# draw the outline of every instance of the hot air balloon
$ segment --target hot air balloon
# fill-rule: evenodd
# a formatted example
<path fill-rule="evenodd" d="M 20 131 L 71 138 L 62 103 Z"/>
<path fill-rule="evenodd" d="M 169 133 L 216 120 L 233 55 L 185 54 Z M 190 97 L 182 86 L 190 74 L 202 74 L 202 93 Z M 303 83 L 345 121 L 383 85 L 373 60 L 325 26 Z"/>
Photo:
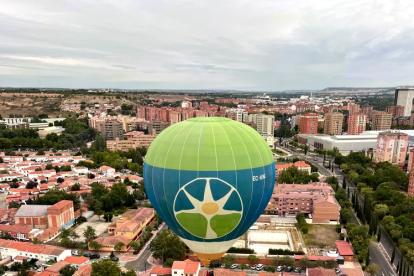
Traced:
<path fill-rule="evenodd" d="M 263 138 L 251 127 L 227 118 L 215 117 L 196 117 L 170 126 L 157 136 L 152 143 L 145 158 L 144 169 L 144 181 L 147 195 L 151 203 L 158 214 L 166 223 L 197 256 L 203 264 L 207 266 L 210 260 L 220 258 L 250 227 L 259 217 L 267 205 L 273 192 L 275 177 L 275 168 L 274 159 L 269 147 Z"/>

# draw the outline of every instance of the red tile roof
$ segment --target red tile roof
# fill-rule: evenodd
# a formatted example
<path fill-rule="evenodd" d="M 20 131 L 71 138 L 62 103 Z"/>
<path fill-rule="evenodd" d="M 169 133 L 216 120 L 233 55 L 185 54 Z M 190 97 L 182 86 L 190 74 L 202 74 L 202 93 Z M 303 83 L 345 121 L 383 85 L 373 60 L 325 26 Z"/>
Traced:
<path fill-rule="evenodd" d="M 65 261 L 60 261 L 46 268 L 45 270 L 54 272 L 58 273 L 61 269 L 70 264 L 71 263 L 69 263 Z"/>
<path fill-rule="evenodd" d="M 336 258 L 334 257 L 323 256 L 313 255 L 295 255 L 295 260 L 299 260 L 305 257 L 306 257 L 311 261 L 321 260 L 324 261 L 331 260 L 335 260 L 336 262 Z"/>
<path fill-rule="evenodd" d="M 54 209 L 59 210 L 67 205 L 73 204 L 73 202 L 69 200 L 63 200 L 55 204 L 48 208 L 50 210 Z"/>
<path fill-rule="evenodd" d="M 326 269 L 322 267 L 318 267 L 316 268 L 308 268 L 307 271 L 307 275 L 310 276 L 335 276 L 336 274 L 334 270 L 332 269 Z"/>
<path fill-rule="evenodd" d="M 337 241 L 335 242 L 338 249 L 340 255 L 343 256 L 353 256 L 354 254 L 351 247 L 349 243 L 345 241 Z"/>
<path fill-rule="evenodd" d="M 81 256 L 70 256 L 66 257 L 64 261 L 72 264 L 80 265 L 88 261 L 89 261 L 89 259 L 85 257 Z"/>
<path fill-rule="evenodd" d="M 172 268 L 169 268 L 165 267 L 165 268 L 160 265 L 155 267 L 151 270 L 150 274 L 165 275 L 171 275 L 172 273 Z"/>
<path fill-rule="evenodd" d="M 92 267 L 89 263 L 88 265 L 85 265 L 79 268 L 73 275 L 74 276 L 90 276 L 92 272 Z"/>
<path fill-rule="evenodd" d="M 200 265 L 200 262 L 194 262 L 188 259 L 184 261 L 186 264 L 186 268 L 185 266 L 184 273 L 187 274 L 196 274 L 199 269 Z"/>
<path fill-rule="evenodd" d="M 175 261 L 173 264 L 172 269 L 180 269 L 184 270 L 186 267 L 186 262 L 182 261 Z"/>

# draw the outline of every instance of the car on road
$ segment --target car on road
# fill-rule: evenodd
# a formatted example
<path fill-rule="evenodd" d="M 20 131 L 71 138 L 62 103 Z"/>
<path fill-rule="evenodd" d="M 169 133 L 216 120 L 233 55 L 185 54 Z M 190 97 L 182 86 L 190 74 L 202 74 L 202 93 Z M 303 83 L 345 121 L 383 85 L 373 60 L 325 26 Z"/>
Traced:
<path fill-rule="evenodd" d="M 283 266 L 278 266 L 276 270 L 279 272 L 283 271 Z"/>
<path fill-rule="evenodd" d="M 288 266 L 286 270 L 286 272 L 289 272 L 293 270 L 293 268 L 289 266 Z"/>
<path fill-rule="evenodd" d="M 256 270 L 260 271 L 261 270 L 265 267 L 264 266 L 263 264 L 260 264 L 256 265 Z"/>
<path fill-rule="evenodd" d="M 111 261 L 119 261 L 119 258 L 117 257 L 113 257 L 112 256 Z"/>
<path fill-rule="evenodd" d="M 90 259 L 99 259 L 100 257 L 100 255 L 98 254 L 92 254 L 90 257 Z"/>
<path fill-rule="evenodd" d="M 105 256 L 101 258 L 104 260 L 110 259 L 110 256 Z"/>
<path fill-rule="evenodd" d="M 238 264 L 232 264 L 230 267 L 230 269 L 234 269 L 238 268 Z"/>
<path fill-rule="evenodd" d="M 146 247 L 146 250 L 148 250 L 152 247 L 151 246 L 149 243 Z"/>
<path fill-rule="evenodd" d="M 253 270 L 257 269 L 256 268 L 256 265 L 252 265 L 251 268 Z"/>
<path fill-rule="evenodd" d="M 90 258 L 91 256 L 91 254 L 90 253 L 86 253 L 82 255 L 85 257 Z"/>
<path fill-rule="evenodd" d="M 73 250 L 75 251 L 72 251 L 72 255 L 76 256 L 80 256 L 79 252 L 77 250 Z"/>

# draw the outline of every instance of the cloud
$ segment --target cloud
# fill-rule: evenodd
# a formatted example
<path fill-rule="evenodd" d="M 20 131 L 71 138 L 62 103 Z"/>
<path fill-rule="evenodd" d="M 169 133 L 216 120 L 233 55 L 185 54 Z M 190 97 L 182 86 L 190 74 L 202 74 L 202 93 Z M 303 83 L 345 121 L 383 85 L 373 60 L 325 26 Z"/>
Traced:
<path fill-rule="evenodd" d="M 412 82 L 414 30 L 414 4 L 409 0 L 340 0 L 336 1 L 320 0 L 310 1 L 300 0 L 201 0 L 195 1 L 183 0 L 171 1 L 163 0 L 141 1 L 89 1 L 16 0 L 3 3 L 0 12 L 0 75 L 2 86 L 36 86 L 40 79 L 43 86 L 78 87 L 103 87 L 136 88 L 276 90 L 291 89 L 321 89 L 328 86 L 394 86 Z"/>

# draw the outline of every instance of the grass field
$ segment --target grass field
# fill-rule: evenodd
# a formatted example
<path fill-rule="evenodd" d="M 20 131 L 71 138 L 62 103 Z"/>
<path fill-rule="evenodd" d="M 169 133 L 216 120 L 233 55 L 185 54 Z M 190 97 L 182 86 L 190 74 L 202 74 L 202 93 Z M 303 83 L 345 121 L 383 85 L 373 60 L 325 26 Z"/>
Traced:
<path fill-rule="evenodd" d="M 307 246 L 311 246 L 313 245 L 321 247 L 321 248 L 327 246 L 335 246 L 335 241 L 339 239 L 339 233 L 336 232 L 336 225 L 327 225 L 313 224 L 309 224 L 309 231 L 307 234 L 303 235 L 304 240 Z"/>
<path fill-rule="evenodd" d="M 272 152 L 275 153 L 280 156 L 286 156 L 288 155 L 284 152 L 280 150 L 276 149 L 272 149 Z"/>

